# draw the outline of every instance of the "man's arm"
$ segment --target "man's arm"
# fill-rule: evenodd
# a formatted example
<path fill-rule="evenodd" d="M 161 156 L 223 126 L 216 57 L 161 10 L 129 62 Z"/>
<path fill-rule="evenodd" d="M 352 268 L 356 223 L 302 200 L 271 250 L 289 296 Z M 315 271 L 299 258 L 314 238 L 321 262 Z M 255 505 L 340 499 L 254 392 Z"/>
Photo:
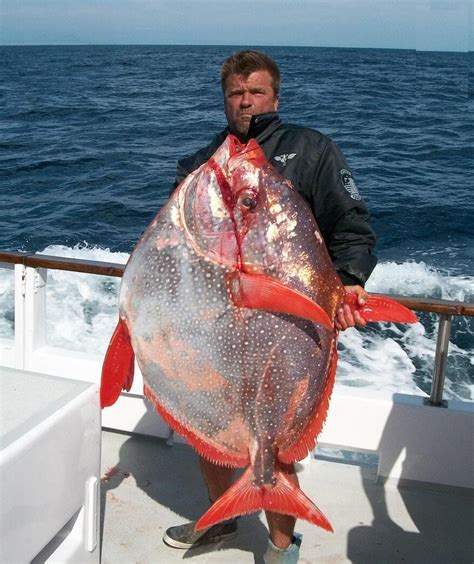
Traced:
<path fill-rule="evenodd" d="M 364 305 L 368 295 L 363 286 L 376 265 L 377 259 L 373 252 L 376 240 L 375 234 L 369 222 L 369 213 L 363 201 L 353 178 L 352 173 L 340 149 L 331 141 L 327 144 L 318 168 L 317 183 L 318 206 L 313 205 L 314 212 L 334 265 L 347 291 L 357 293 L 359 305 Z M 357 311 L 352 312 L 350 306 L 344 305 L 337 311 L 335 322 L 336 329 L 342 330 L 356 326 L 364 327 L 366 322 Z"/>
<path fill-rule="evenodd" d="M 353 178 L 352 173 L 341 151 L 333 142 L 329 140 L 321 157 L 314 183 L 312 204 L 313 212 L 320 228 L 331 258 L 343 284 L 349 286 L 359 286 L 363 287 L 376 264 L 377 259 L 373 253 L 376 240 L 375 234 L 369 222 L 370 215 L 363 201 Z"/>

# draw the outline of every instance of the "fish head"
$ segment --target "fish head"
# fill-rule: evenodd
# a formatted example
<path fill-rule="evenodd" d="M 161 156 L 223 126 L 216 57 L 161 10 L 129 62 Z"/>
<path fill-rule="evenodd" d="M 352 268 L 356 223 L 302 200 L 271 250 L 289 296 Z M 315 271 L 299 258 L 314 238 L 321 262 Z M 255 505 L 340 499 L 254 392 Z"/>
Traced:
<path fill-rule="evenodd" d="M 180 221 L 188 244 L 198 256 L 215 263 L 222 265 L 235 265 L 238 259 L 238 245 L 236 235 L 236 227 L 233 213 L 234 197 L 230 189 L 227 168 L 227 164 L 235 152 L 234 142 L 229 140 L 229 136 L 213 157 L 185 179 L 178 189 L 178 208 L 180 216 Z M 240 143 L 235 138 L 235 146 Z"/>
<path fill-rule="evenodd" d="M 332 310 L 341 298 L 342 287 L 332 264 L 310 208 L 288 180 L 281 176 L 267 160 L 262 149 L 254 139 L 243 145 L 235 136 L 230 135 L 212 157 L 188 181 L 184 181 L 180 202 L 181 221 L 188 241 L 197 255 L 222 266 L 229 271 L 262 274 L 314 298 L 319 293 L 332 294 L 335 287 L 338 296 L 330 298 Z"/>
<path fill-rule="evenodd" d="M 287 235 L 288 228 L 295 225 L 294 221 L 288 221 L 289 216 L 295 216 L 296 212 L 286 192 L 293 190 L 290 183 L 275 173 L 257 142 L 252 139 L 246 144 L 241 144 L 236 137 L 229 135 L 224 143 L 207 163 L 183 183 L 180 200 L 181 219 L 188 239 L 198 254 L 220 264 L 241 269 L 256 269 L 273 264 L 279 252 L 277 240 Z M 286 232 L 282 227 L 283 222 L 286 227 Z M 288 211 L 282 210 L 287 205 Z"/>
<path fill-rule="evenodd" d="M 238 246 L 241 270 L 251 272 L 263 272 L 277 276 L 282 269 L 285 258 L 293 260 L 294 255 L 291 243 L 301 229 L 306 218 L 314 222 L 309 210 L 288 180 L 279 175 L 267 160 L 261 147 L 252 139 L 244 146 L 240 148 L 228 162 L 229 186 L 233 196 L 232 214 L 235 227 L 235 234 Z"/>

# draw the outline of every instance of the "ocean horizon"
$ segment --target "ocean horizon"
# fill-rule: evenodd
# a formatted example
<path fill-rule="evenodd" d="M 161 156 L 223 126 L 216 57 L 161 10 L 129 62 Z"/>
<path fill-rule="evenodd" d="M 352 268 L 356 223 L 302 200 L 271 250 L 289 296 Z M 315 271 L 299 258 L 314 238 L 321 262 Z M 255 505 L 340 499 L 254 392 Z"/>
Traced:
<path fill-rule="evenodd" d="M 441 49 L 437 50 L 429 49 L 390 47 L 372 47 L 350 46 L 310 45 L 300 45 L 264 44 L 258 45 L 245 43 L 237 44 L 207 43 L 129 43 L 98 43 L 92 42 L 88 43 L 84 42 L 80 43 L 61 43 L 32 43 L 4 44 L 0 43 L 0 48 L 21 47 L 126 47 L 157 47 L 196 48 L 217 47 L 225 49 L 239 50 L 247 48 L 262 50 L 269 48 L 322 49 L 345 50 L 397 51 L 405 51 L 425 53 L 463 53 L 468 54 L 473 51 L 459 50 L 445 50 Z"/>

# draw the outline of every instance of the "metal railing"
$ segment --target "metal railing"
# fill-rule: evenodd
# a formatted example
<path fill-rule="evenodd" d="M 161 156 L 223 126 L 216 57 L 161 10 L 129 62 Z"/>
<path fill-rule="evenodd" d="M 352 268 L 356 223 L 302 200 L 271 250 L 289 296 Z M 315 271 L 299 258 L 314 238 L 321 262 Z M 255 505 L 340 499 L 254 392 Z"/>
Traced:
<path fill-rule="evenodd" d="M 454 316 L 474 316 L 474 304 L 451 300 L 410 297 L 395 295 L 386 295 L 414 311 L 434 313 L 440 317 L 431 390 L 430 397 L 426 403 L 433 406 L 443 406 L 443 392 L 452 320 Z M 110 263 L 28 253 L 0 251 L 0 263 L 19 264 L 25 267 L 34 268 L 52 269 L 105 276 L 122 277 L 126 265 L 115 263 Z"/>

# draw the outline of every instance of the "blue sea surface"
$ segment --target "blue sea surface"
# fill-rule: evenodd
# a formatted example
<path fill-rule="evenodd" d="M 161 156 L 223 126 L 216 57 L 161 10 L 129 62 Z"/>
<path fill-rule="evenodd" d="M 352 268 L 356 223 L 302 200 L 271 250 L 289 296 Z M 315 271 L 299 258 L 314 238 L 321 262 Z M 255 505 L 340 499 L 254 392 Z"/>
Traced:
<path fill-rule="evenodd" d="M 73 244 L 82 241 L 129 251 L 156 211 L 166 201 L 178 158 L 206 144 L 225 125 L 219 81 L 219 66 L 232 47 L 146 46 L 52 46 L 48 47 L 0 47 L 3 76 L 0 85 L 0 167 L 2 222 L 0 249 L 40 250 L 51 244 Z M 279 62 L 283 79 L 280 108 L 284 120 L 313 127 L 331 136 L 345 151 L 359 187 L 370 208 L 379 238 L 378 255 L 387 261 L 423 257 L 435 266 L 466 273 L 473 273 L 472 227 L 473 125 L 468 89 L 468 54 L 393 50 L 274 47 L 263 49 Z"/>
<path fill-rule="evenodd" d="M 220 64 L 233 51 L 241 48 L 220 46 L 35 46 L 27 47 L 0 47 L 0 250 L 47 251 L 60 245 L 62 249 L 87 248 L 129 253 L 151 219 L 167 199 L 178 159 L 208 143 L 215 133 L 225 126 L 219 75 Z M 380 265 L 374 276 L 376 290 L 472 300 L 474 266 L 472 181 L 474 177 L 472 92 L 469 88 L 469 53 L 420 52 L 403 50 L 279 47 L 260 48 L 278 61 L 282 74 L 280 109 L 283 120 L 318 129 L 338 142 L 352 167 L 357 185 L 369 207 L 377 234 Z M 453 343 L 461 352 L 451 360 L 452 382 L 463 384 L 453 396 L 468 397 L 467 385 L 473 389 L 471 351 L 474 343 L 472 324 L 466 319 L 456 320 Z M 410 357 L 418 371 L 425 350 L 419 335 L 416 352 Z M 435 339 L 434 318 L 427 321 L 427 330 Z M 429 376 L 423 369 L 418 384 Z"/>

